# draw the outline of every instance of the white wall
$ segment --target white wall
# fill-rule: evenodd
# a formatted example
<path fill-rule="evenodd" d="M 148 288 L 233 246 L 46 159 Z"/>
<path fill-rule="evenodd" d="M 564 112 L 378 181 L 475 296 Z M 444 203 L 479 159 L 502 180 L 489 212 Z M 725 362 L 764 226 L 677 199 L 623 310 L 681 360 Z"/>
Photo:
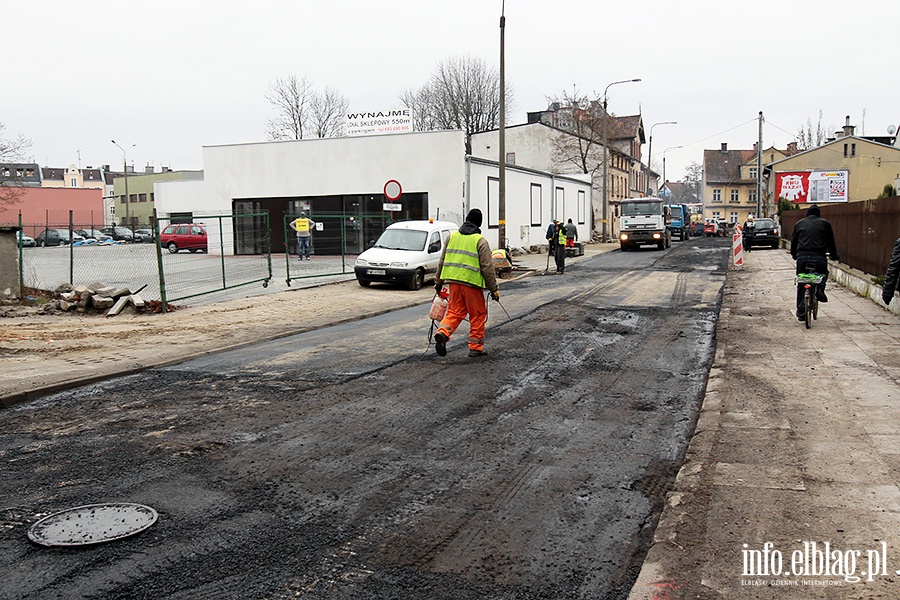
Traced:
<path fill-rule="evenodd" d="M 571 218 L 578 228 L 578 240 L 589 241 L 591 228 L 591 184 L 589 175 L 555 176 L 547 173 L 507 166 L 506 171 L 506 236 L 511 247 L 527 247 L 546 244 L 546 230 L 553 217 L 564 222 Z M 499 185 L 499 169 L 497 164 L 473 158 L 470 162 L 470 208 L 480 208 L 485 216 L 482 232 L 494 248 L 499 247 L 498 211 Z"/>
<path fill-rule="evenodd" d="M 200 216 L 231 214 L 233 199 L 362 194 L 382 194 L 385 183 L 392 178 L 400 182 L 404 193 L 428 193 L 428 217 L 460 223 L 470 207 L 479 207 L 488 216 L 489 197 L 497 198 L 499 168 L 496 163 L 465 159 L 465 134 L 459 130 L 402 134 L 213 146 L 204 147 L 204 180 L 161 182 L 154 183 L 155 205 L 161 219 L 177 212 L 190 212 Z M 513 246 L 527 246 L 545 243 L 544 233 L 551 217 L 579 221 L 578 192 L 582 191 L 583 203 L 590 208 L 591 190 L 588 176 L 555 176 L 530 170 L 507 167 L 507 237 Z M 211 252 L 217 251 L 221 240 L 229 254 L 233 246 L 230 239 L 220 240 L 212 220 L 207 221 Z M 590 240 L 591 214 L 589 208 L 582 208 L 578 239 Z M 532 183 L 540 186 L 542 202 L 536 225 L 532 223 Z M 482 226 L 493 248 L 498 246 L 498 230 Z M 556 187 L 564 198 L 557 209 L 564 214 L 550 213 Z M 491 209 L 496 213 L 496 199 Z"/>
<path fill-rule="evenodd" d="M 553 137 L 559 133 L 555 130 L 542 124 L 530 124 L 507 127 L 505 131 L 505 150 L 507 154 L 515 153 L 515 161 L 516 165 L 548 172 L 552 171 L 552 145 Z M 474 134 L 471 138 L 471 155 L 493 161 L 499 161 L 499 132 L 496 130 Z"/>

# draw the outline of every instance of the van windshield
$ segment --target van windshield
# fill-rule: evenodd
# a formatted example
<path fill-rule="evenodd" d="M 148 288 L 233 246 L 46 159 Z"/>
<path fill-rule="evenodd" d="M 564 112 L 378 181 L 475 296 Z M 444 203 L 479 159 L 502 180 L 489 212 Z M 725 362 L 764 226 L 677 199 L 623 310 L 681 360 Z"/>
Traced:
<path fill-rule="evenodd" d="M 418 230 L 402 229 L 387 229 L 381 235 L 375 245 L 378 248 L 384 248 L 396 250 L 417 251 L 424 251 L 427 238 L 427 232 Z"/>
<path fill-rule="evenodd" d="M 649 215 L 658 215 L 662 214 L 662 204 L 659 202 L 639 202 L 622 202 L 621 207 L 622 214 L 626 216 Z"/>

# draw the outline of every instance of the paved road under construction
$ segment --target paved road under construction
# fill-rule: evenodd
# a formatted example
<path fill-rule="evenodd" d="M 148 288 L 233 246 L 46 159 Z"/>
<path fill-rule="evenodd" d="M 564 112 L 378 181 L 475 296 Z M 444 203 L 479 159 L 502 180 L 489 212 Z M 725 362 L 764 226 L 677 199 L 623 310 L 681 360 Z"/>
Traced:
<path fill-rule="evenodd" d="M 437 357 L 428 342 L 427 306 L 417 306 L 108 381 L 6 409 L 0 436 L 0 454 L 8 460 L 2 476 L 0 598 L 235 598 L 443 598 L 625 598 L 638 575 L 664 501 L 691 436 L 708 375 L 728 255 L 727 241 L 701 239 L 673 244 L 672 249 L 608 253 L 570 265 L 564 275 L 538 273 L 502 286 L 503 309 L 491 302 L 485 358 L 469 358 L 465 349 L 466 326 L 450 340 L 447 357 Z M 153 507 L 160 517 L 150 529 L 124 540 L 72 549 L 45 548 L 29 543 L 24 535 L 33 514 L 99 502 L 134 502 Z"/>

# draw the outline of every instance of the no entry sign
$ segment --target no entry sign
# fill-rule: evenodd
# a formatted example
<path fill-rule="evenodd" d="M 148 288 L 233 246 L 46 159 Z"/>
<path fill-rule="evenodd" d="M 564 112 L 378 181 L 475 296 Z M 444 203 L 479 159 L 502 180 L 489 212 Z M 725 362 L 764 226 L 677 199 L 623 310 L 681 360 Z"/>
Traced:
<path fill-rule="evenodd" d="M 385 197 L 389 200 L 393 201 L 399 199 L 402 194 L 402 188 L 399 182 L 395 180 L 388 180 L 384 186 L 383 192 Z"/>

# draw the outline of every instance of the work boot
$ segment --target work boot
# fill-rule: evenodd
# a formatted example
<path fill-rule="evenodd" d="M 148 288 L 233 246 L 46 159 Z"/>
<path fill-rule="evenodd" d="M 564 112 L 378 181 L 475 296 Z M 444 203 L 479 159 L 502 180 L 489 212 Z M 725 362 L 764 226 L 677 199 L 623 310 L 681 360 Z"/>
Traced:
<path fill-rule="evenodd" d="M 823 303 L 827 303 L 828 299 L 824 291 L 825 290 L 817 289 L 816 293 L 816 297 L 819 302 Z"/>
<path fill-rule="evenodd" d="M 487 352 L 484 350 L 474 350 L 470 349 L 469 352 L 468 356 L 471 357 L 480 357 L 487 356 Z"/>
<path fill-rule="evenodd" d="M 434 335 L 435 343 L 435 347 L 436 351 L 439 356 L 446 356 L 447 353 L 446 344 L 448 340 L 447 336 L 443 332 L 439 332 Z"/>

